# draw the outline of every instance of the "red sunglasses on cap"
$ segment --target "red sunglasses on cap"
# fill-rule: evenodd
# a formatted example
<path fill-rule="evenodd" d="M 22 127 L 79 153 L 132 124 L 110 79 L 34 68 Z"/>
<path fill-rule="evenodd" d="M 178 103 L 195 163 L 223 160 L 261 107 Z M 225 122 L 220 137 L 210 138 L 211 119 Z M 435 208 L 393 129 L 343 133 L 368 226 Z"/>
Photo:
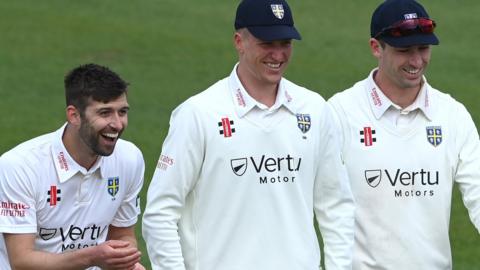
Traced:
<path fill-rule="evenodd" d="M 416 33 L 425 34 L 430 34 L 434 32 L 434 28 L 436 27 L 436 23 L 434 21 L 427 18 L 416 18 L 414 19 L 410 19 L 399 21 L 395 23 L 391 26 L 384 28 L 378 33 L 373 38 L 377 38 L 382 35 L 386 35 L 394 37 L 399 37 L 408 36 Z"/>

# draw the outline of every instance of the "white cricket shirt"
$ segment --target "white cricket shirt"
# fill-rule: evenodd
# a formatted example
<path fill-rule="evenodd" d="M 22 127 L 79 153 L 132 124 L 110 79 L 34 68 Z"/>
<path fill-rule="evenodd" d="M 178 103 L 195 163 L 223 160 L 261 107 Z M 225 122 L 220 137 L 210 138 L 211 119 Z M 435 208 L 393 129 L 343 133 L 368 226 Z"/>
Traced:
<path fill-rule="evenodd" d="M 357 83 L 351 88 L 332 97 L 330 101 L 343 128 L 343 157 L 348 169 L 353 194 L 357 204 L 354 258 L 354 270 L 374 270 L 378 269 L 401 270 L 443 270 L 452 269 L 452 265 L 449 236 L 449 226 L 453 183 L 458 183 L 472 222 L 480 232 L 480 147 L 478 134 L 471 117 L 464 106 L 449 96 L 433 88 L 424 80 L 424 85 L 417 98 L 415 118 L 409 120 L 409 124 L 397 125 L 392 117 L 386 117 L 388 110 L 392 108 L 392 104 L 376 85 L 372 77 L 376 70 L 373 70 L 368 78 Z"/>
<path fill-rule="evenodd" d="M 88 171 L 76 163 L 65 149 L 62 141 L 62 137 L 66 125 L 55 132 L 38 137 L 23 143 L 2 155 L 0 159 L 0 232 L 17 234 L 28 233 L 36 234 L 35 249 L 56 253 L 67 252 L 90 246 L 98 245 L 106 240 L 109 224 L 119 227 L 128 227 L 136 223 L 140 208 L 137 197 L 143 183 L 144 163 L 140 150 L 130 142 L 118 140 L 112 155 L 99 158 L 92 168 Z M 3 234 L 1 240 L 0 269 L 9 269 Z"/>
<path fill-rule="evenodd" d="M 319 248 L 313 222 L 315 210 L 326 247 L 325 252 L 327 269 L 350 269 L 353 240 L 353 203 L 345 169 L 341 161 L 331 109 L 319 95 L 296 85 L 285 79 L 281 80 L 275 105 L 269 109 L 252 99 L 247 93 L 237 78 L 236 65 L 230 76 L 218 82 L 203 92 L 189 99 L 173 111 L 169 133 L 164 142 L 162 152 L 147 194 L 147 205 L 143 219 L 143 234 L 146 241 L 153 269 L 172 270 L 318 270 L 320 262 Z"/>

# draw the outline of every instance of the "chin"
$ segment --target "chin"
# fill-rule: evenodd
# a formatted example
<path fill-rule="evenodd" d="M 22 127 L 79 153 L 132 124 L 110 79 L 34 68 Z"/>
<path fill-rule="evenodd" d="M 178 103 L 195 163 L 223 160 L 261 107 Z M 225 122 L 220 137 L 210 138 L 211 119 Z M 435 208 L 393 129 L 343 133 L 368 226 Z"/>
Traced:
<path fill-rule="evenodd" d="M 272 76 L 268 77 L 266 81 L 267 81 L 271 84 L 279 84 L 282 78 L 281 74 L 280 76 Z"/>
<path fill-rule="evenodd" d="M 114 147 L 116 146 L 111 146 L 113 147 L 105 147 L 101 149 L 96 149 L 95 153 L 100 156 L 110 156 L 114 151 Z"/>

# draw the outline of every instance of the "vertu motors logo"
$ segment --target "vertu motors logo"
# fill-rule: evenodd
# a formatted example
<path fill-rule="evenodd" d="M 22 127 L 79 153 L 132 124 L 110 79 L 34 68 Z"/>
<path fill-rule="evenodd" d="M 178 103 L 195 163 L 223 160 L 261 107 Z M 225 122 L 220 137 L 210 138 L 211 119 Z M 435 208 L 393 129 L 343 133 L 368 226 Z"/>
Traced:
<path fill-rule="evenodd" d="M 365 177 L 367 184 L 374 188 L 378 186 L 380 184 L 382 176 L 382 171 L 379 169 L 375 170 L 366 170 L 365 173 Z"/>

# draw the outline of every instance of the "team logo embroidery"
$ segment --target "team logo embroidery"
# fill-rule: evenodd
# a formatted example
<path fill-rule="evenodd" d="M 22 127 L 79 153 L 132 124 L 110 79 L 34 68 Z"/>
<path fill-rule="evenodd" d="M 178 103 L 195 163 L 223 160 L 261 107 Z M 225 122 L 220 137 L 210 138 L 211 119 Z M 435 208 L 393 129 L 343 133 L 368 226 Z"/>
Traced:
<path fill-rule="evenodd" d="M 233 171 L 237 176 L 241 176 L 246 172 L 247 166 L 247 158 L 240 158 L 236 159 L 232 159 L 231 162 L 231 167 Z"/>
<path fill-rule="evenodd" d="M 418 15 L 415 13 L 410 13 L 408 14 L 404 14 L 404 16 L 405 20 L 418 18 Z"/>
<path fill-rule="evenodd" d="M 108 185 L 107 190 L 109 194 L 113 197 L 118 193 L 119 189 L 119 177 L 111 177 L 109 178 L 108 179 Z"/>
<path fill-rule="evenodd" d="M 236 97 L 238 105 L 242 107 L 245 107 L 246 105 L 246 103 L 242 93 L 240 89 L 237 89 Z"/>
<path fill-rule="evenodd" d="M 39 235 L 42 239 L 46 241 L 51 239 L 56 235 L 57 229 L 53 228 L 54 229 L 44 228 L 40 228 Z"/>
<path fill-rule="evenodd" d="M 47 191 L 47 195 L 50 196 L 47 198 L 47 202 L 49 202 L 50 206 L 56 206 L 57 204 L 57 202 L 61 201 L 61 197 L 60 196 L 61 190 L 56 188 L 58 187 L 56 186 L 52 186 L 51 185 L 50 190 Z"/>
<path fill-rule="evenodd" d="M 373 101 L 374 105 L 378 107 L 382 106 L 382 100 L 379 94 L 378 93 L 376 88 L 375 87 L 371 89 L 370 94 Z"/>
<path fill-rule="evenodd" d="M 427 137 L 429 143 L 436 147 L 442 143 L 442 131 L 440 126 L 429 126 L 431 127 L 426 127 Z"/>
<path fill-rule="evenodd" d="M 228 117 L 221 119 L 221 122 L 218 122 L 218 126 L 222 128 L 219 131 L 220 135 L 223 135 L 225 138 L 230 137 L 231 137 L 234 132 L 235 134 L 235 128 L 232 127 L 233 124 L 234 126 L 234 121 L 229 119 Z"/>
<path fill-rule="evenodd" d="M 62 169 L 66 171 L 70 170 L 69 169 L 68 163 L 65 157 L 65 155 L 63 151 L 59 153 L 58 156 L 57 156 L 60 167 Z"/>
<path fill-rule="evenodd" d="M 304 133 L 306 133 L 310 130 L 311 124 L 311 118 L 309 114 L 296 114 L 297 120 L 297 125 L 300 130 Z"/>
<path fill-rule="evenodd" d="M 380 182 L 382 177 L 382 173 L 381 170 L 366 170 L 365 173 L 365 178 L 368 184 L 369 185 L 374 188 L 378 186 Z"/>
<path fill-rule="evenodd" d="M 372 146 L 375 141 L 376 143 L 376 138 L 372 137 L 377 133 L 370 127 L 364 127 L 363 130 L 360 130 L 360 135 L 362 136 L 360 140 L 361 143 L 368 147 L 368 146 Z"/>
<path fill-rule="evenodd" d="M 273 13 L 275 17 L 279 19 L 283 19 L 284 15 L 284 9 L 282 4 L 272 4 L 271 7 Z"/>

